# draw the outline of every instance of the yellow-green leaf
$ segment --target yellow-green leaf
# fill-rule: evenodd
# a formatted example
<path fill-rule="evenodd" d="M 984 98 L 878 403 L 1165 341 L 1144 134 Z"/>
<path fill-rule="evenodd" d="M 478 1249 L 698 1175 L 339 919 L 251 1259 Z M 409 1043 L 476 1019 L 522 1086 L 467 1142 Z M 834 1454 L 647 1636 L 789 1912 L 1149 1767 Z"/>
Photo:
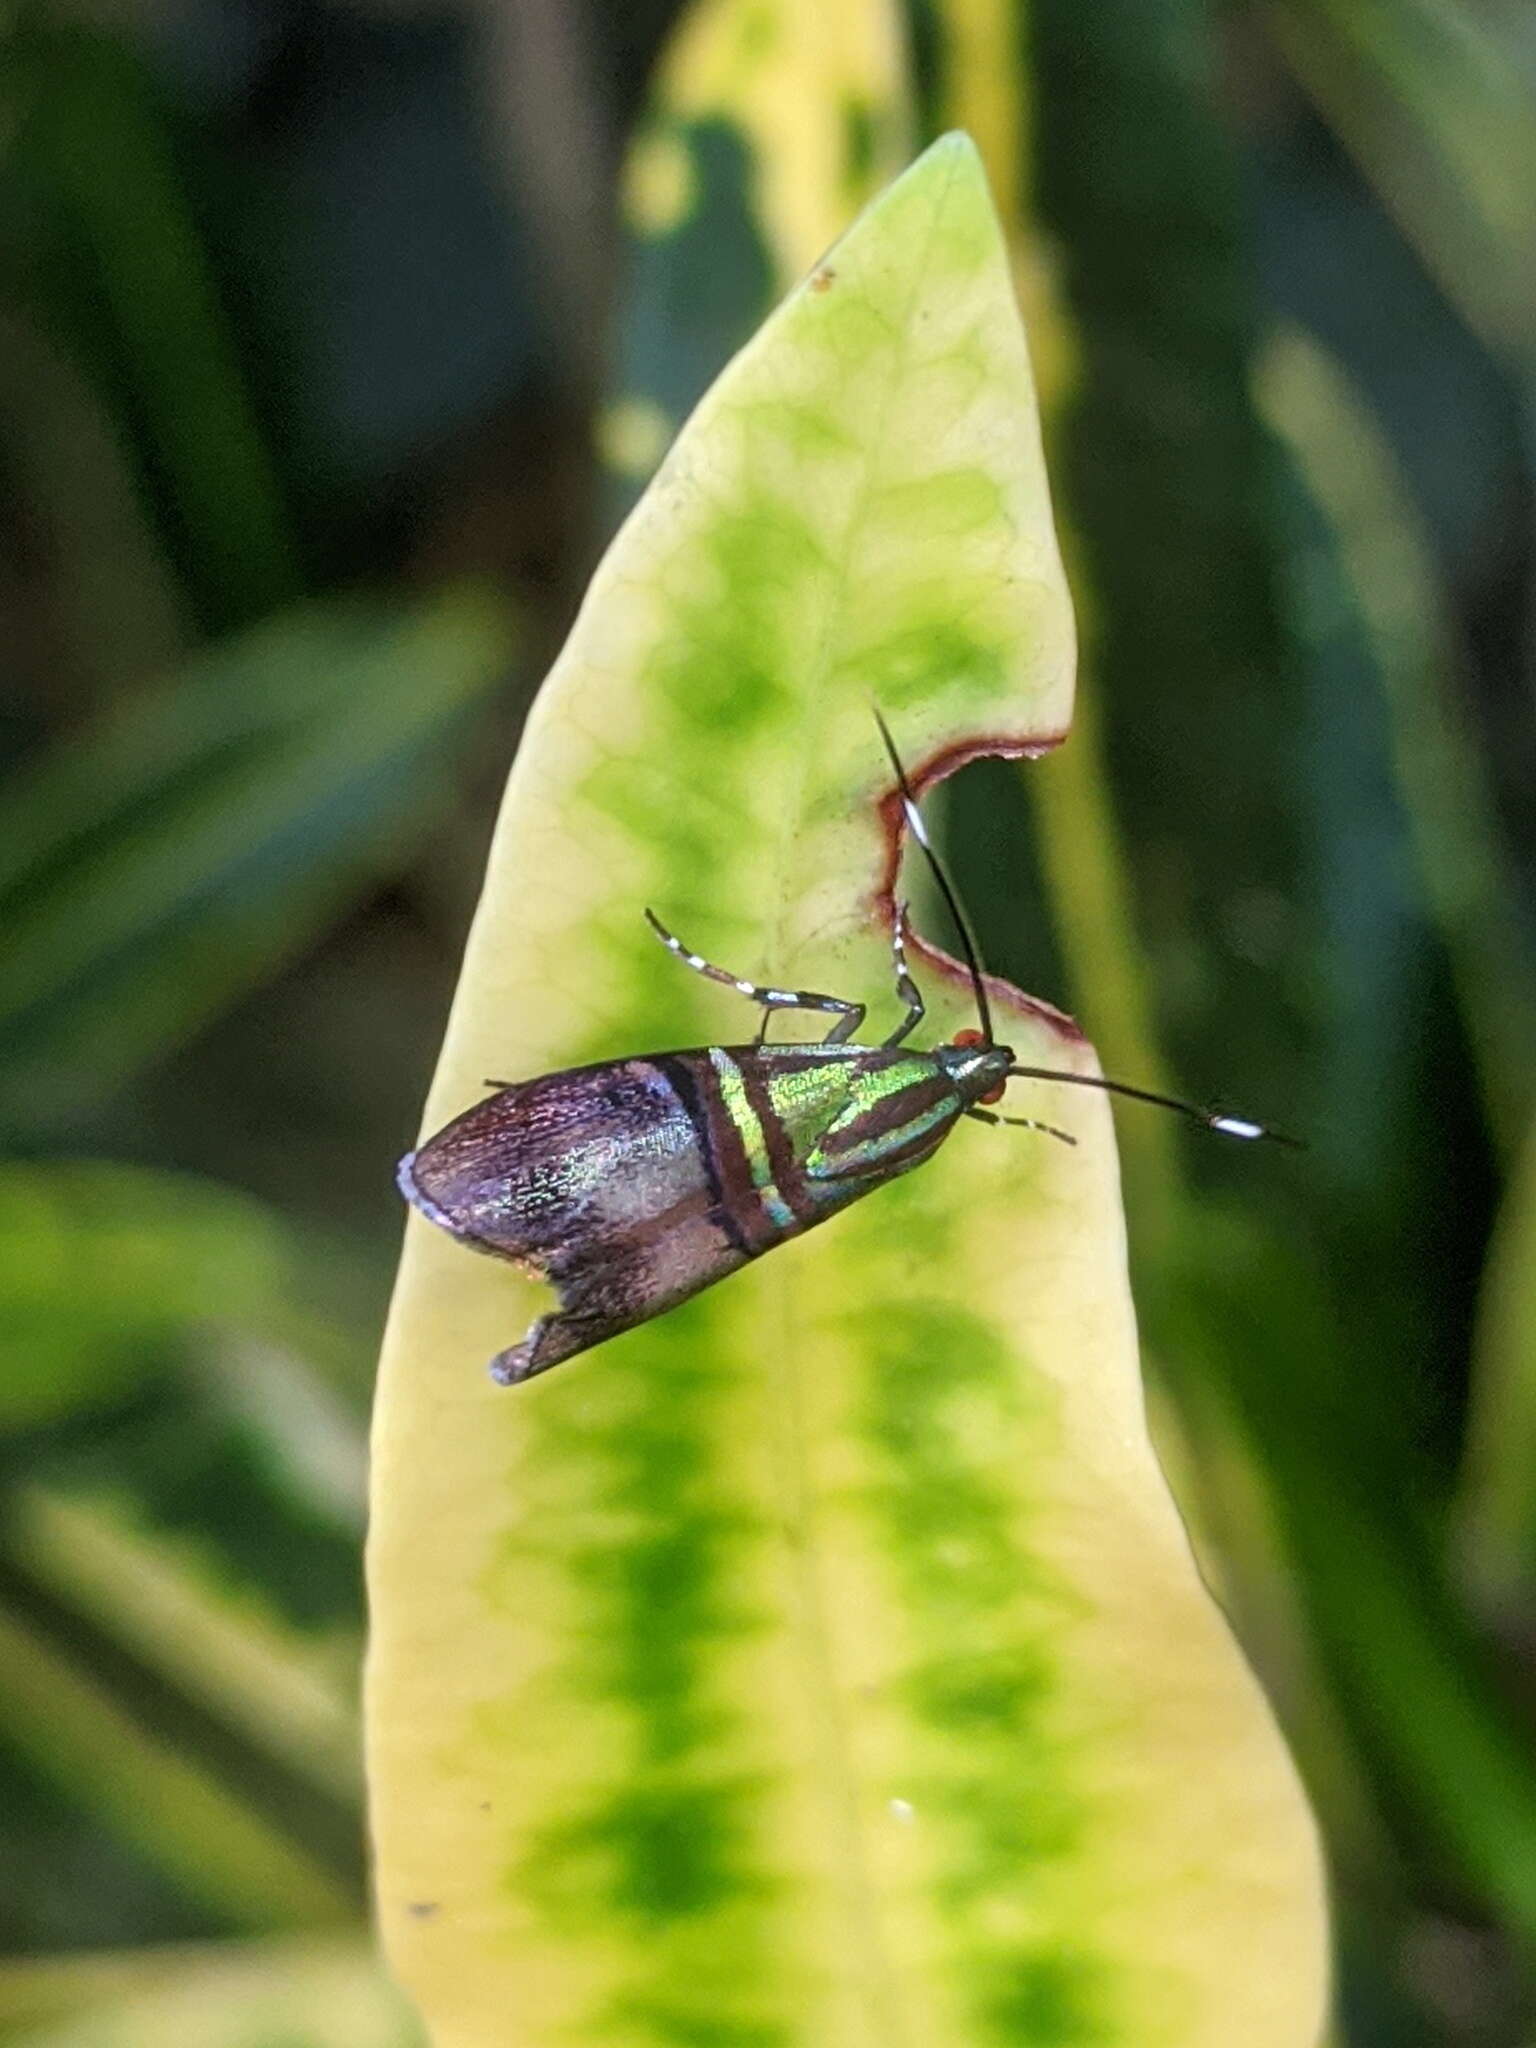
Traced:
<path fill-rule="evenodd" d="M 1341 367 L 1304 331 L 1284 328 L 1272 337 L 1257 367 L 1257 395 L 1276 433 L 1295 459 L 1332 533 L 1380 678 L 1390 724 L 1393 761 L 1425 895 L 1446 950 L 1492 1138 L 1507 1154 L 1516 1151 L 1529 1121 L 1534 1086 L 1529 1051 L 1536 1022 L 1536 971 L 1529 965 L 1525 920 L 1489 779 L 1458 673 L 1459 653 L 1429 540 L 1385 438 Z"/>
<path fill-rule="evenodd" d="M 1144 1428 L 1111 1125 L 1102 1099 L 1046 1084 L 1014 1106 L 1072 1129 L 1078 1145 L 966 1126 L 933 1162 L 680 1310 L 515 1392 L 493 1387 L 483 1366 L 544 1304 L 539 1289 L 413 1219 L 387 1336 L 376 1412 L 369 1721 L 380 1918 L 391 1959 L 444 2048 L 968 2048 L 1060 2042 L 1312 2048 L 1323 1996 L 1322 1899 L 1313 1829 L 1266 1707 L 1199 1580 Z M 1030 375 L 1003 248 L 974 149 L 947 137 L 870 209 L 708 394 L 611 550 L 532 716 L 506 800 L 426 1122 L 433 1129 L 501 1077 L 668 1046 L 744 1040 L 756 1020 L 655 947 L 642 904 L 734 971 L 870 998 L 880 1034 L 894 1025 L 886 918 L 894 857 L 877 802 L 889 787 L 869 708 L 878 699 L 916 767 L 1058 739 L 1070 713 L 1072 626 L 1049 513 Z M 1091 1070 L 1093 1054 L 1062 1018 L 999 990 L 999 1016 L 1022 1059 Z M 917 957 L 936 1036 L 970 1019 L 959 977 L 926 947 Z"/>

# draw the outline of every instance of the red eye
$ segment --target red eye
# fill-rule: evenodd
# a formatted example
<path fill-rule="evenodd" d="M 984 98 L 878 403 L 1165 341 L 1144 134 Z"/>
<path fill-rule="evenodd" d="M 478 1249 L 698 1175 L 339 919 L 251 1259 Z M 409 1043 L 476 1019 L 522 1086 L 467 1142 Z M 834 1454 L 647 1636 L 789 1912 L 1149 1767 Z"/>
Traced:
<path fill-rule="evenodd" d="M 956 1047 L 985 1047 L 990 1042 L 980 1030 L 973 1028 L 965 1028 L 956 1033 L 952 1042 Z M 977 1102 L 982 1105 L 994 1105 L 1004 1098 L 1006 1082 L 999 1082 L 996 1086 L 977 1098 Z"/>

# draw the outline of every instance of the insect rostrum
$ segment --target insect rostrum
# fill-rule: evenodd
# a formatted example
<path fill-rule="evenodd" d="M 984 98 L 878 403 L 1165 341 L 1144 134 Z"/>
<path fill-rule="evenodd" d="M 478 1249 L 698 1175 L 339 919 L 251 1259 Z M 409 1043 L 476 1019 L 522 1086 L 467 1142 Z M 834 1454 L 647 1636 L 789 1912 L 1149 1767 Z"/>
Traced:
<path fill-rule="evenodd" d="M 981 1026 L 925 1052 L 904 1045 L 925 1012 L 905 959 L 903 908 L 893 911 L 892 956 L 904 1018 L 887 1040 L 873 1048 L 849 1042 L 865 1016 L 862 1005 L 821 993 L 755 986 L 692 954 L 647 911 L 659 939 L 694 971 L 735 988 L 762 1007 L 757 1040 L 608 1061 L 507 1084 L 453 1121 L 400 1163 L 399 1187 L 414 1207 L 465 1245 L 515 1262 L 553 1282 L 561 1304 L 491 1362 L 492 1376 L 505 1384 L 520 1382 L 671 1308 L 932 1156 L 961 1117 L 1026 1125 L 1074 1142 L 1053 1127 L 990 1112 L 1011 1075 L 1107 1088 L 1172 1107 L 1232 1136 L 1268 1136 L 1261 1127 L 1094 1076 L 1015 1066 L 1012 1050 L 996 1042 L 974 942 L 949 880 L 933 855 L 904 772 L 881 721 L 909 826 L 929 860 L 961 934 Z M 769 1045 L 763 1039 L 772 1012 L 787 1007 L 832 1013 L 836 1021 L 820 1045 Z"/>

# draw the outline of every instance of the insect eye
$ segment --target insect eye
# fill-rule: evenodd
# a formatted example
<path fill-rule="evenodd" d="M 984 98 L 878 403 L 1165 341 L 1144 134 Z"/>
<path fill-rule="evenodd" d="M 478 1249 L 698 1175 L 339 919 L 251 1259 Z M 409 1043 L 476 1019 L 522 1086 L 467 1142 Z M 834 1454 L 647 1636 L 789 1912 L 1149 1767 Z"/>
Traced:
<path fill-rule="evenodd" d="M 957 1032 L 952 1041 L 953 1045 L 960 1048 L 990 1048 L 991 1040 L 980 1030 L 968 1027 Z M 975 1100 L 983 1106 L 996 1104 L 1004 1098 L 1005 1082 L 1001 1081 Z"/>

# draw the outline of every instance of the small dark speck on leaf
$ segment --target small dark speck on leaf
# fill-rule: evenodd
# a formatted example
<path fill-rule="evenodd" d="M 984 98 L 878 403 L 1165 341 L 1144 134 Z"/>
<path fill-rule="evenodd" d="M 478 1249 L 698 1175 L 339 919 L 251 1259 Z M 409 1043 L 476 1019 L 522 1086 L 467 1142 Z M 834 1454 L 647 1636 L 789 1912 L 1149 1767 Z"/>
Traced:
<path fill-rule="evenodd" d="M 431 1900 L 407 1902 L 406 1910 L 410 1916 L 417 1919 L 429 1919 L 439 1911 L 439 1902 Z"/>
<path fill-rule="evenodd" d="M 823 293 L 830 289 L 836 278 L 836 271 L 826 265 L 812 273 L 809 281 L 811 290 L 818 293 Z"/>

